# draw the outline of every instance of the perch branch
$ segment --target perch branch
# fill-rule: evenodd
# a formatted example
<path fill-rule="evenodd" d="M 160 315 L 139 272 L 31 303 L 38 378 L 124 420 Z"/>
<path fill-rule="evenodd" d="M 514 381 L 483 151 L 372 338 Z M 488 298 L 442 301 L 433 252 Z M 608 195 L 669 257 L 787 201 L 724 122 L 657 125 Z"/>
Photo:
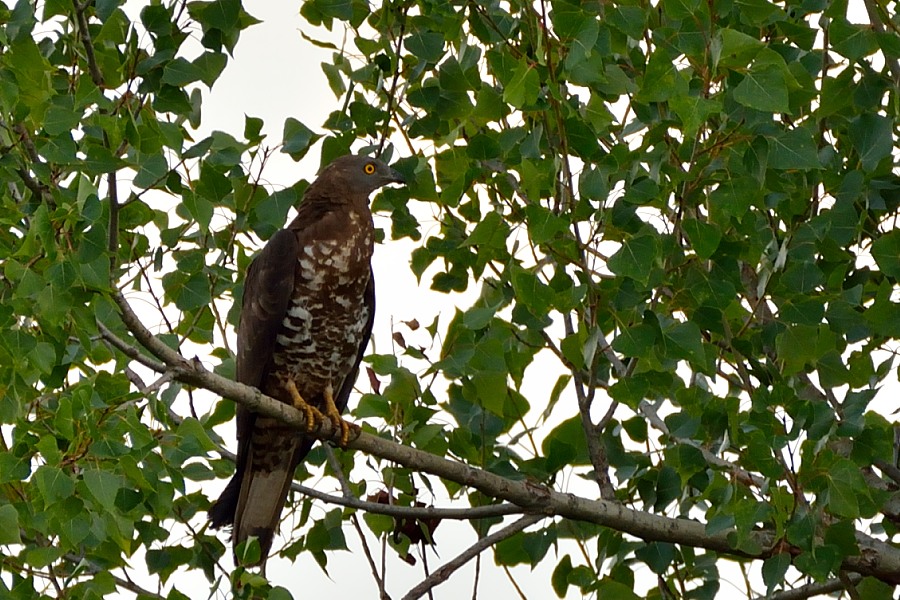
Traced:
<path fill-rule="evenodd" d="M 426 472 L 476 489 L 489 496 L 512 503 L 535 515 L 556 516 L 603 525 L 648 541 L 657 541 L 688 545 L 728 555 L 752 558 L 765 558 L 780 549 L 773 533 L 763 531 L 751 533 L 752 545 L 762 549 L 758 552 L 750 553 L 734 548 L 729 541 L 732 529 L 709 534 L 704 523 L 684 518 L 672 518 L 628 508 L 611 501 L 590 499 L 555 491 L 528 481 L 514 481 L 493 473 L 440 457 L 364 432 L 354 425 L 347 446 L 351 449 L 398 463 L 409 469 Z M 167 365 L 175 379 L 192 386 L 206 389 L 239 403 L 254 412 L 277 419 L 297 429 L 306 430 L 307 423 L 303 413 L 286 404 L 265 395 L 256 389 L 219 376 L 205 369 L 199 360 L 189 361 L 165 344 L 146 329 L 123 296 L 118 293 L 113 296 L 121 311 L 121 318 L 138 342 Z M 844 570 L 875 577 L 887 583 L 900 585 L 900 549 L 858 532 L 856 536 L 861 550 L 859 555 L 846 557 L 840 566 Z M 310 434 L 319 439 L 338 442 L 342 433 L 326 419 Z"/>

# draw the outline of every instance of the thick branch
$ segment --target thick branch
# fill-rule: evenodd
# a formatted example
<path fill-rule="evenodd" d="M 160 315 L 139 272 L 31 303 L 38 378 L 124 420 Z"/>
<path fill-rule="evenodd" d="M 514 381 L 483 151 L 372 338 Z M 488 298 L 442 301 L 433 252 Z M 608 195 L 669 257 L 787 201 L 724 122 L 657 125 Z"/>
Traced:
<path fill-rule="evenodd" d="M 446 459 L 363 432 L 357 427 L 352 427 L 348 447 L 368 454 L 399 463 L 407 468 L 425 472 L 477 489 L 489 496 L 512 503 L 532 513 L 550 516 L 556 516 L 603 525 L 648 541 L 661 541 L 703 548 L 720 553 L 751 558 L 766 558 L 777 545 L 773 535 L 767 532 L 751 534 L 753 544 L 763 549 L 760 553 L 751 554 L 733 548 L 728 539 L 733 532 L 729 530 L 708 534 L 704 523 L 683 518 L 671 518 L 631 509 L 606 500 L 593 500 L 554 491 L 527 481 L 516 481 L 460 463 Z M 120 293 L 114 297 L 122 312 L 122 319 L 138 341 L 167 365 L 177 380 L 190 385 L 206 389 L 239 403 L 257 413 L 277 419 L 297 429 L 306 430 L 306 420 L 303 413 L 252 388 L 217 375 L 205 369 L 199 361 L 189 361 L 154 336 L 143 325 Z M 859 556 L 847 556 L 841 565 L 844 570 L 872 576 L 889 583 L 900 584 L 900 549 L 857 532 L 861 552 Z M 341 433 L 326 418 L 311 435 L 319 439 L 337 442 Z"/>

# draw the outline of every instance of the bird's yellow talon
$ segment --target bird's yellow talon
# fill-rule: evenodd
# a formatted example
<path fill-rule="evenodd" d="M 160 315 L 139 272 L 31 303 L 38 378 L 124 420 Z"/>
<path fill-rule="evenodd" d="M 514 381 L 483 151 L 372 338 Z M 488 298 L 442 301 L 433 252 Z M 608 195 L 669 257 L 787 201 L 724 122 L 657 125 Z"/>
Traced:
<path fill-rule="evenodd" d="M 312 432 L 324 418 L 322 412 L 315 407 L 307 403 L 302 397 L 297 389 L 295 382 L 288 378 L 285 382 L 285 388 L 290 396 L 293 407 L 303 412 L 305 416 L 307 432 Z"/>
<path fill-rule="evenodd" d="M 341 430 L 339 445 L 343 448 L 347 445 L 349 438 L 349 424 L 341 417 L 341 413 L 337 408 L 334 401 L 332 388 L 329 384 L 324 390 L 325 408 L 325 413 L 330 419 L 335 430 Z"/>

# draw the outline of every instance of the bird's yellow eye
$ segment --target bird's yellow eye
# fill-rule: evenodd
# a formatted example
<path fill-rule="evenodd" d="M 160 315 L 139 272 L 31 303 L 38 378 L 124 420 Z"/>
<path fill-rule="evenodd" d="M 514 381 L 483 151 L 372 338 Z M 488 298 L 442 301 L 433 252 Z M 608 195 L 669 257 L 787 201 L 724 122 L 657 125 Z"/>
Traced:
<path fill-rule="evenodd" d="M 370 175 L 375 173 L 376 169 L 375 165 L 372 163 L 367 163 L 364 167 L 364 171 L 365 173 Z"/>

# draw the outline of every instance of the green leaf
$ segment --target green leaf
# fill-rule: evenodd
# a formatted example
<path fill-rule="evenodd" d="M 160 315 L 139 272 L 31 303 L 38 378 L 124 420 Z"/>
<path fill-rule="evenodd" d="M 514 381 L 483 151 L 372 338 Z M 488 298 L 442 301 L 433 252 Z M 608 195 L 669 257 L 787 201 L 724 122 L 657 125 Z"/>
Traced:
<path fill-rule="evenodd" d="M 641 600 L 641 597 L 635 594 L 630 587 L 608 578 L 604 578 L 599 583 L 596 588 L 598 598 L 621 600 Z"/>
<path fill-rule="evenodd" d="M 306 545 L 309 550 L 315 552 L 320 552 L 324 550 L 347 550 L 346 542 L 341 525 L 341 509 L 335 509 L 326 513 L 325 517 L 315 522 L 306 537 Z"/>
<path fill-rule="evenodd" d="M 724 26 L 718 32 L 720 42 L 718 66 L 734 69 L 741 69 L 750 64 L 753 59 L 766 45 L 758 38 Z"/>
<path fill-rule="evenodd" d="M 644 81 L 635 99 L 641 102 L 663 102 L 674 96 L 682 96 L 688 92 L 688 83 L 678 70 L 677 65 L 668 52 L 658 48 L 650 56 L 644 75 Z"/>
<path fill-rule="evenodd" d="M 83 478 L 88 490 L 105 510 L 113 511 L 117 494 L 124 484 L 123 479 L 115 474 L 97 469 L 89 469 L 84 472 Z"/>
<path fill-rule="evenodd" d="M 76 128 L 83 116 L 81 111 L 76 111 L 74 107 L 74 99 L 70 96 L 56 96 L 53 100 L 45 116 L 43 127 L 45 132 L 51 136 L 56 136 L 64 134 Z"/>
<path fill-rule="evenodd" d="M 611 25 L 626 35 L 635 40 L 640 40 L 644 32 L 648 13 L 638 6 L 633 6 L 620 4 L 616 4 L 606 15 Z"/>
<path fill-rule="evenodd" d="M 829 39 L 835 51 L 854 62 L 878 50 L 878 44 L 871 27 L 867 25 L 856 24 L 848 22 L 844 17 L 833 19 L 829 28 Z"/>
<path fill-rule="evenodd" d="M 510 231 L 509 225 L 504 220 L 502 216 L 499 212 L 493 211 L 487 214 L 476 226 L 468 237 L 463 242 L 462 246 L 485 246 L 491 248 L 498 248 L 505 249 L 506 245 L 506 241 Z"/>
<path fill-rule="evenodd" d="M 767 589 L 767 593 L 770 593 L 778 587 L 785 583 L 785 575 L 792 562 L 790 554 L 782 552 L 768 558 L 763 562 L 762 571 L 762 577 Z"/>
<path fill-rule="evenodd" d="M 641 375 L 635 375 L 627 378 L 618 380 L 610 389 L 610 396 L 618 402 L 635 409 L 639 406 L 640 402 L 646 398 L 650 390 L 651 385 L 647 378 Z"/>
<path fill-rule="evenodd" d="M 184 86 L 200 79 L 204 76 L 204 72 L 202 68 L 195 64 L 183 58 L 179 57 L 171 61 L 165 66 L 161 80 L 164 83 L 175 86 Z"/>
<path fill-rule="evenodd" d="M 238 26 L 241 9 L 241 5 L 240 0 L 216 0 L 207 4 L 203 12 L 203 21 L 205 25 L 219 29 L 224 31 L 228 31 Z"/>
<path fill-rule="evenodd" d="M 812 131 L 802 127 L 789 130 L 768 138 L 770 150 L 769 163 L 774 169 L 783 170 L 799 170 L 820 169 L 821 165 Z"/>
<path fill-rule="evenodd" d="M 36 367 L 43 373 L 50 373 L 55 365 L 57 360 L 56 351 L 52 344 L 44 342 L 38 342 L 28 354 L 29 358 Z"/>
<path fill-rule="evenodd" d="M 521 564 L 528 564 L 534 567 L 543 559 L 550 546 L 556 539 L 555 531 L 546 529 L 536 532 L 522 532 L 501 541 L 495 546 L 495 559 L 498 564 L 510 566 Z"/>
<path fill-rule="evenodd" d="M 305 125 L 296 119 L 290 117 L 285 120 L 283 135 L 283 144 L 282 151 L 290 155 L 295 161 L 299 161 L 308 151 L 311 145 L 321 138 L 321 135 L 316 134 Z"/>
<path fill-rule="evenodd" d="M 635 556 L 647 564 L 651 571 L 659 575 L 663 574 L 667 571 L 669 566 L 675 560 L 675 548 L 673 544 L 661 542 L 651 542 L 639 548 L 635 552 Z"/>
<path fill-rule="evenodd" d="M 673 19 L 681 19 L 692 18 L 696 13 L 700 4 L 700 0 L 665 0 L 662 4 L 667 15 Z"/>
<path fill-rule="evenodd" d="M 711 222 L 724 226 L 732 218 L 739 220 L 743 218 L 747 211 L 759 195 L 758 184 L 751 177 L 738 177 L 722 182 L 710 195 L 710 210 Z"/>
<path fill-rule="evenodd" d="M 809 364 L 814 362 L 834 347 L 834 334 L 826 328 L 803 325 L 797 325 L 790 327 L 776 337 L 776 348 L 779 358 L 783 363 L 783 373 L 787 375 L 796 373 L 804 369 Z"/>
<path fill-rule="evenodd" d="M 785 272 L 781 279 L 781 283 L 794 292 L 803 294 L 810 293 L 825 282 L 824 275 L 817 265 L 812 262 L 803 261 L 791 263 Z"/>
<path fill-rule="evenodd" d="M 779 113 L 789 113 L 788 90 L 782 70 L 768 66 L 759 69 L 755 68 L 751 69 L 740 83 L 735 87 L 733 92 L 735 101 L 750 108 L 766 112 Z"/>
<path fill-rule="evenodd" d="M 512 284 L 517 300 L 530 308 L 535 315 L 539 316 L 543 316 L 550 310 L 554 296 L 552 288 L 540 281 L 537 275 L 530 271 L 522 270 L 516 270 L 512 277 Z"/>
<path fill-rule="evenodd" d="M 140 168 L 134 179 L 134 185 L 142 189 L 159 188 L 163 186 L 170 169 L 168 164 L 161 152 L 147 156 L 140 157 Z"/>
<path fill-rule="evenodd" d="M 890 156 L 894 146 L 893 135 L 893 122 L 891 118 L 877 114 L 866 113 L 858 117 L 850 123 L 849 130 L 851 142 L 859 155 L 862 168 L 866 171 L 873 171 L 881 161 Z"/>
<path fill-rule="evenodd" d="M 708 367 L 702 339 L 702 335 L 699 327 L 696 323 L 688 321 L 673 325 L 663 331 L 663 337 L 666 355 L 671 358 L 686 359 L 697 368 L 704 369 Z"/>
<path fill-rule="evenodd" d="M 607 265 L 610 270 L 617 275 L 628 277 L 644 284 L 648 284 L 652 268 L 656 265 L 659 253 L 659 244 L 656 236 L 643 234 L 626 240 L 615 254 L 609 258 Z"/>
<path fill-rule="evenodd" d="M 19 518 L 18 513 L 15 507 L 9 504 L 0 506 L 0 545 L 17 544 L 21 543 Z"/>
<path fill-rule="evenodd" d="M 175 303 L 178 308 L 185 311 L 195 310 L 209 305 L 211 298 L 208 278 L 202 273 L 193 273 L 175 290 L 173 290 Z"/>
<path fill-rule="evenodd" d="M 649 356 L 652 349 L 656 342 L 657 336 L 657 329 L 647 324 L 642 323 L 623 330 L 612 342 L 611 346 L 617 352 L 629 357 L 636 357 L 640 358 Z"/>
<path fill-rule="evenodd" d="M 521 108 L 527 105 L 531 105 L 535 103 L 540 92 L 540 78 L 535 67 L 526 60 L 520 60 L 508 83 L 505 87 L 503 93 L 503 100 L 508 103 L 517 108 Z"/>
<path fill-rule="evenodd" d="M 887 276 L 900 279 L 900 230 L 894 229 L 875 240 L 872 245 L 872 256 L 875 260 L 880 270 Z"/>
<path fill-rule="evenodd" d="M 580 417 L 574 417 L 565 421 L 551 431 L 542 443 L 542 452 L 546 462 L 545 468 L 550 472 L 555 472 L 567 465 L 585 465 L 590 464 L 590 459 Z"/>
<path fill-rule="evenodd" d="M 435 64 L 444 55 L 444 48 L 445 38 L 444 34 L 430 31 L 416 31 L 407 36 L 403 42 L 405 49 L 418 58 Z"/>
<path fill-rule="evenodd" d="M 832 514 L 849 519 L 855 519 L 861 517 L 860 506 L 860 495 L 866 488 L 866 484 L 857 466 L 847 459 L 837 459 L 827 472 L 828 480 L 828 509 Z"/>
<path fill-rule="evenodd" d="M 46 465 L 41 465 L 35 472 L 34 479 L 46 505 L 54 504 L 64 500 L 70 497 L 74 491 L 75 483 L 68 475 L 58 468 Z"/>
<path fill-rule="evenodd" d="M 197 70 L 197 78 L 211 88 L 223 71 L 227 63 L 227 55 L 223 53 L 207 51 L 202 54 L 193 61 L 193 65 Z"/>
<path fill-rule="evenodd" d="M 696 219 L 687 219 L 683 221 L 682 226 L 692 246 L 698 257 L 704 260 L 709 259 L 717 249 L 722 238 L 722 233 L 718 227 Z"/>
<path fill-rule="evenodd" d="M 569 554 L 565 554 L 555 568 L 551 576 L 551 585 L 554 591 L 559 598 L 565 598 L 569 585 L 568 577 L 573 569 L 571 558 Z"/>
<path fill-rule="evenodd" d="M 6 57 L 8 68 L 13 75 L 18 86 L 18 96 L 23 105 L 34 119 L 41 119 L 46 111 L 49 100 L 52 94 L 50 79 L 51 67 L 31 36 L 17 38 L 8 48 Z"/>
<path fill-rule="evenodd" d="M 466 148 L 468 156 L 475 160 L 488 160 L 499 157 L 502 151 L 500 144 L 493 135 L 481 134 L 477 134 L 469 139 Z"/>
<path fill-rule="evenodd" d="M 670 106 L 683 124 L 683 130 L 686 136 L 693 136 L 710 117 L 722 111 L 722 103 L 717 99 L 710 99 L 684 94 L 680 94 L 669 99 Z"/>

